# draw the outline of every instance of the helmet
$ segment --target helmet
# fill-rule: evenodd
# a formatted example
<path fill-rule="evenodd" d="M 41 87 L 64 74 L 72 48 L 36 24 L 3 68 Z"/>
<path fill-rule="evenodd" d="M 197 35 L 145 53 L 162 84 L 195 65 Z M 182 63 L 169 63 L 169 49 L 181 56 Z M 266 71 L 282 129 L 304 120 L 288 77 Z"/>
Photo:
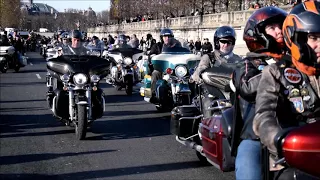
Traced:
<path fill-rule="evenodd" d="M 72 38 L 83 39 L 83 37 L 82 33 L 78 30 L 74 30 L 70 33 L 70 37 Z"/>
<path fill-rule="evenodd" d="M 69 33 L 67 32 L 65 32 L 60 35 L 60 36 L 62 39 L 66 39 L 70 38 Z"/>
<path fill-rule="evenodd" d="M 119 44 L 121 41 L 122 43 L 126 43 L 127 42 L 127 38 L 124 34 L 120 34 L 122 35 L 119 35 L 117 39 Z"/>
<path fill-rule="evenodd" d="M 168 28 L 165 28 L 161 30 L 160 34 L 161 38 L 163 36 L 167 36 L 174 37 L 172 30 Z"/>
<path fill-rule="evenodd" d="M 320 28 L 319 24 L 320 20 L 320 2 L 314 1 L 307 1 L 295 6 L 291 11 L 287 18 L 285 20 L 283 24 L 283 33 L 286 46 L 290 49 L 293 63 L 301 62 L 308 66 L 312 67 L 316 66 L 316 56 L 314 52 L 311 48 L 307 43 L 307 33 L 320 33 Z"/>
<path fill-rule="evenodd" d="M 228 26 L 221 26 L 223 27 L 219 27 L 215 32 L 214 37 L 214 48 L 217 50 L 221 49 L 220 48 L 219 39 L 224 38 L 231 38 L 232 40 L 232 45 L 235 45 L 236 37 L 236 33 L 234 29 L 232 27 Z"/>
<path fill-rule="evenodd" d="M 246 24 L 243 35 L 243 40 L 245 41 L 249 51 L 254 52 L 273 52 L 277 53 L 282 51 L 281 47 L 282 48 L 284 48 L 284 43 L 282 42 L 278 42 L 271 36 L 265 33 L 265 29 L 266 25 L 274 23 L 280 23 L 281 26 L 288 13 L 285 11 L 279 8 L 271 6 L 267 7 L 264 7 L 256 10 L 249 18 Z"/>

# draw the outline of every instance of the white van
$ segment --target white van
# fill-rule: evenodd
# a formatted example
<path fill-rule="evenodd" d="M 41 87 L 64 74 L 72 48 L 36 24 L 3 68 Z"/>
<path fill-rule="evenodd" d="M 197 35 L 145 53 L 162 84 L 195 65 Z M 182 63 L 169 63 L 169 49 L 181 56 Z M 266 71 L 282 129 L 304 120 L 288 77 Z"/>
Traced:
<path fill-rule="evenodd" d="M 5 28 L 5 32 L 6 30 L 9 35 L 10 32 L 14 32 L 15 30 L 15 28 Z"/>
<path fill-rule="evenodd" d="M 39 32 L 48 32 L 50 31 L 46 28 L 41 28 L 40 27 Z"/>

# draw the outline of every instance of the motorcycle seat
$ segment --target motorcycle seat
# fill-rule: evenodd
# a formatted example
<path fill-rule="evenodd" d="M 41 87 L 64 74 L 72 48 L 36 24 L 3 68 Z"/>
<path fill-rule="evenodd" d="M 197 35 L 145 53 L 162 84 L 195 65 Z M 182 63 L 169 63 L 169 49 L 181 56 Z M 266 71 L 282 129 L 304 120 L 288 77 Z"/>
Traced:
<path fill-rule="evenodd" d="M 232 107 L 227 109 L 222 112 L 222 125 L 223 131 L 227 137 L 231 137 L 232 136 L 233 128 L 232 130 L 233 124 L 233 118 L 234 108 L 232 105 Z"/>

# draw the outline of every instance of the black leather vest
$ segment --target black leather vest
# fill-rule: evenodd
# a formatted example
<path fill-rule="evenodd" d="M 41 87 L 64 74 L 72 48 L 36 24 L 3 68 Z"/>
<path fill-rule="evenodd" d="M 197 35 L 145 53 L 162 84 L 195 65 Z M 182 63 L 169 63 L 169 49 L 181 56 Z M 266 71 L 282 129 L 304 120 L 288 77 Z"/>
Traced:
<path fill-rule="evenodd" d="M 282 117 L 278 117 L 280 123 L 284 122 L 284 127 L 288 122 L 288 125 L 292 123 L 295 125 L 301 125 L 301 123 L 309 123 L 314 122 L 315 118 L 320 117 L 320 103 L 319 98 L 312 86 L 310 82 L 309 77 L 301 72 L 295 68 L 286 66 L 283 63 L 280 67 L 281 76 L 280 80 L 281 82 L 280 93 L 281 93 L 280 98 L 283 102 L 287 107 L 282 107 L 284 108 L 282 113 Z M 291 122 L 294 118 L 296 122 Z M 291 120 L 287 119 L 290 117 Z M 281 109 L 278 110 L 281 111 Z"/>

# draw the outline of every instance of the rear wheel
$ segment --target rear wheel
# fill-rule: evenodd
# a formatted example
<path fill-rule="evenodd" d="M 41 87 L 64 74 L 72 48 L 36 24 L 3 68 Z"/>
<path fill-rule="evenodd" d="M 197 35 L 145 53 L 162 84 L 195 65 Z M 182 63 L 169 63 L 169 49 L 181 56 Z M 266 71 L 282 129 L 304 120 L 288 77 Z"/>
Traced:
<path fill-rule="evenodd" d="M 201 165 L 207 166 L 210 165 L 210 164 L 205 156 L 203 156 L 200 152 L 196 151 L 196 154 L 199 160 Z M 193 137 L 193 141 L 197 144 L 202 146 L 201 140 L 200 139 L 200 135 Z M 194 133 L 192 134 L 194 134 L 198 133 L 199 135 L 198 128 L 199 130 L 199 126 L 198 125 L 194 127 L 193 130 Z M 201 122 L 197 123 L 198 124 Z"/>
<path fill-rule="evenodd" d="M 76 134 L 76 138 L 79 140 L 81 140 L 85 139 L 87 130 L 87 107 L 83 105 L 77 105 L 77 122 L 75 130 Z"/>
<path fill-rule="evenodd" d="M 20 66 L 18 66 L 14 68 L 15 72 L 19 72 L 20 68 Z"/>

